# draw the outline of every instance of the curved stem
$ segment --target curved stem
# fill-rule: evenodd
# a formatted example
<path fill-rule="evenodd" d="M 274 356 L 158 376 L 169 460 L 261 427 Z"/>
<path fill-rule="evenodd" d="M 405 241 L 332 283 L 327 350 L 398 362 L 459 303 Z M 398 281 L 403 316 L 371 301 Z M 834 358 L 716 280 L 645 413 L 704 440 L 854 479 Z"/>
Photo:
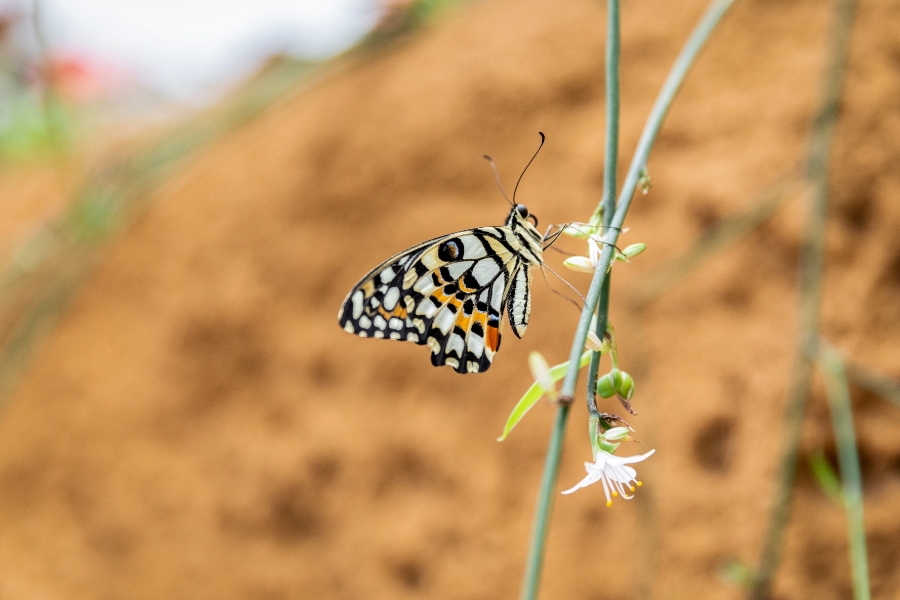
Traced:
<path fill-rule="evenodd" d="M 855 0 L 837 0 L 829 37 L 832 41 L 821 101 L 814 122 L 809 142 L 806 173 L 810 186 L 805 229 L 800 252 L 798 295 L 798 339 L 795 350 L 794 363 L 784 420 L 783 445 L 780 460 L 778 483 L 758 567 L 750 593 L 752 600 L 764 600 L 770 597 L 771 582 L 779 562 L 784 531 L 788 521 L 802 428 L 802 422 L 817 350 L 824 256 L 825 223 L 828 200 L 828 158 L 849 47 L 850 34 L 855 10 Z"/>
<path fill-rule="evenodd" d="M 692 33 L 672 68 L 647 120 L 618 201 L 618 205 L 604 236 L 604 245 L 575 334 L 569 364 L 577 365 L 586 340 L 591 318 L 603 291 L 609 294 L 607 273 L 613 256 L 613 246 L 618 238 L 618 232 L 625 218 L 642 169 L 645 165 L 653 144 L 670 105 L 701 48 L 734 0 L 714 0 Z M 537 597 L 553 494 L 557 479 L 566 423 L 578 375 L 578 368 L 569 368 L 561 389 L 561 401 L 552 433 L 539 491 L 521 598 L 523 600 L 532 600 Z M 616 17 L 614 22 L 618 26 L 618 0 L 610 0 L 610 5 L 616 4 Z M 607 148 L 610 147 L 610 128 L 607 129 Z M 617 99 L 615 103 L 608 103 L 607 110 L 619 105 Z M 607 176 L 605 186 L 615 181 Z M 608 55 L 618 56 L 618 52 L 613 54 L 608 49 Z M 620 39 L 616 31 L 615 44 Z"/>

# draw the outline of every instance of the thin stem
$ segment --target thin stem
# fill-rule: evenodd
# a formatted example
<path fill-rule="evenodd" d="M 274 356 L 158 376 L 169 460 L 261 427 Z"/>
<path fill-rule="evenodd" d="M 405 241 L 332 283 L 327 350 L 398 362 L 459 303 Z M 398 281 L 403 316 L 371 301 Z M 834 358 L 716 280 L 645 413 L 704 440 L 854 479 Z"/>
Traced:
<path fill-rule="evenodd" d="M 601 290 L 612 256 L 612 246 L 616 242 L 638 183 L 641 170 L 645 168 L 648 157 L 671 103 L 699 52 L 721 18 L 734 2 L 734 0 L 714 0 L 698 23 L 675 62 L 655 102 L 642 133 L 618 200 L 617 208 L 611 223 L 611 228 L 607 230 L 604 237 L 605 244 L 588 293 L 587 302 L 578 325 L 570 354 L 570 364 L 576 364 L 587 336 L 587 330 Z M 577 381 L 578 371 L 571 368 L 567 373 L 560 392 L 565 396 L 572 396 Z"/>
<path fill-rule="evenodd" d="M 611 223 L 616 206 L 617 175 L 619 136 L 620 93 L 619 84 L 620 44 L 620 13 L 619 0 L 608 0 L 606 63 L 606 141 L 604 167 L 604 185 L 602 202 L 603 212 L 603 222 L 606 227 Z"/>
<path fill-rule="evenodd" d="M 645 165 L 654 141 L 674 97 L 700 50 L 720 19 L 735 0 L 714 0 L 694 30 L 672 68 L 648 118 L 634 157 L 612 221 L 612 227 L 620 228 L 626 215 L 639 178 L 639 172 Z M 536 597 L 539 584 L 552 499 L 558 473 L 565 428 L 571 400 L 577 383 L 578 369 L 571 368 L 567 371 L 561 390 L 563 403 L 559 407 L 551 437 L 539 492 L 521 598 L 523 600 L 532 600 Z M 607 282 L 607 273 L 613 254 L 613 246 L 618 238 L 618 229 L 607 228 L 604 238 L 605 244 L 589 289 L 573 342 L 569 365 L 577 365 L 586 340 L 591 318 Z M 608 111 L 613 103 L 607 103 Z"/>
<path fill-rule="evenodd" d="M 645 125 L 619 197 L 618 204 L 612 226 L 621 228 L 640 178 L 641 171 L 646 168 L 647 161 L 654 142 L 674 98 L 683 82 L 686 75 L 706 41 L 722 17 L 736 0 L 714 0 L 709 6 L 681 51 L 659 93 Z M 618 235 L 613 238 L 613 244 Z"/>
<path fill-rule="evenodd" d="M 555 495 L 551 492 L 555 489 L 570 404 L 560 404 L 553 427 L 537 500 L 537 505 L 532 530 L 521 596 L 521 600 L 532 600 L 536 598 L 539 586 L 549 520 Z"/>
<path fill-rule="evenodd" d="M 861 474 L 854 429 L 849 389 L 842 359 L 834 349 L 823 342 L 820 343 L 819 364 L 823 374 L 830 408 L 837 449 L 847 520 L 852 579 L 855 600 L 870 600 L 871 594 L 869 585 L 863 507 Z"/>
<path fill-rule="evenodd" d="M 824 256 L 825 223 L 828 200 L 827 180 L 828 176 L 828 158 L 845 68 L 856 0 L 837 0 L 832 25 L 830 56 L 820 105 L 815 117 L 810 137 L 806 169 L 810 186 L 808 215 L 801 247 L 799 270 L 798 326 L 799 330 L 784 423 L 783 444 L 778 481 L 771 515 L 754 583 L 749 594 L 753 600 L 764 600 L 769 598 L 772 578 L 779 562 L 784 530 L 788 521 L 793 484 L 796 470 L 803 416 L 817 350 Z"/>
<path fill-rule="evenodd" d="M 620 102 L 619 70 L 621 37 L 620 26 L 620 0 L 608 0 L 606 60 L 606 138 L 604 164 L 603 195 L 597 210 L 603 211 L 604 232 L 611 222 L 616 206 L 617 174 L 618 162 Z M 601 296 L 597 309 L 596 334 L 602 340 L 605 334 L 608 317 L 609 291 L 610 286 L 608 279 L 601 289 Z M 597 412 L 594 393 L 599 367 L 600 353 L 592 353 L 587 382 L 587 400 L 589 409 L 592 413 Z"/>
<path fill-rule="evenodd" d="M 604 286 L 601 290 L 601 296 L 597 306 L 597 315 L 595 333 L 600 340 L 603 340 L 605 335 L 608 321 L 609 299 L 609 292 L 611 284 L 611 274 L 607 276 Z M 587 405 L 590 413 L 593 416 L 599 413 L 596 405 L 595 396 L 595 390 L 599 369 L 599 362 L 602 355 L 598 352 L 593 352 L 591 356 L 591 361 L 589 367 L 586 392 Z"/>

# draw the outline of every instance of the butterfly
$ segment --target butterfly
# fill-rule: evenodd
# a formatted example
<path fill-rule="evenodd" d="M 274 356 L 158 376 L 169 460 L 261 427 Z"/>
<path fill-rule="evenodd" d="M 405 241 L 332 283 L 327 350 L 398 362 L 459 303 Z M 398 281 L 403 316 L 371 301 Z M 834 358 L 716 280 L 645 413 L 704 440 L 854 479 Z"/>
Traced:
<path fill-rule="evenodd" d="M 537 230 L 537 219 L 524 205 L 515 203 L 515 193 L 522 178 L 544 143 L 545 135 L 539 132 L 542 142 L 517 181 L 512 201 L 506 196 L 492 159 L 487 156 L 501 191 L 512 207 L 503 226 L 475 228 L 439 237 L 414 246 L 388 259 L 370 271 L 347 295 L 338 314 L 339 325 L 345 330 L 360 336 L 408 341 L 430 347 L 433 366 L 451 366 L 459 373 L 477 373 L 487 371 L 500 347 L 501 314 L 505 312 L 513 332 L 519 339 L 525 333 L 531 313 L 531 288 L 534 268 L 543 268 L 544 237 Z"/>
<path fill-rule="evenodd" d="M 501 313 L 505 312 L 513 333 L 520 339 L 525 332 L 530 318 L 533 269 L 543 265 L 543 237 L 536 228 L 537 220 L 523 204 L 515 204 L 503 226 L 477 228 L 450 234 L 421 243 L 390 258 L 370 271 L 348 294 L 338 314 L 338 322 L 344 330 L 360 336 L 410 341 L 430 348 L 432 365 L 450 365 L 459 373 L 477 373 L 487 371 L 499 349 Z"/>

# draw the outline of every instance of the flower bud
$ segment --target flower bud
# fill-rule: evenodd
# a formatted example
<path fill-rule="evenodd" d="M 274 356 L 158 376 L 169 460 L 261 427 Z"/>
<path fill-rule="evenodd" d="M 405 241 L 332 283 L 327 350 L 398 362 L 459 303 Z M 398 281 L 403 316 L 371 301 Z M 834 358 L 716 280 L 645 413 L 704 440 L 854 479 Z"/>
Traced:
<path fill-rule="evenodd" d="M 588 257 L 579 256 L 575 256 L 566 259 L 563 264 L 570 269 L 575 271 L 582 272 L 592 273 L 596 270 Z"/>
<path fill-rule="evenodd" d="M 550 374 L 549 366 L 543 356 L 538 352 L 534 351 L 529 355 L 529 364 L 531 372 L 536 381 L 545 394 L 552 399 L 556 397 L 556 392 L 553 380 Z"/>
<path fill-rule="evenodd" d="M 635 389 L 635 384 L 633 379 L 630 375 L 623 371 L 617 370 L 610 374 L 615 392 L 620 398 L 627 401 L 633 397 Z"/>
<path fill-rule="evenodd" d="M 608 344 L 605 349 L 603 343 L 597 335 L 593 331 L 589 330 L 587 333 L 587 337 L 585 343 L 585 348 L 592 351 L 604 353 L 608 350 Z"/>
<path fill-rule="evenodd" d="M 598 379 L 596 385 L 596 391 L 599 396 L 603 398 L 610 398 L 616 393 L 613 382 L 613 374 L 617 371 L 613 371 L 599 378 Z"/>
<path fill-rule="evenodd" d="M 603 438 L 608 441 L 614 441 L 623 440 L 630 441 L 629 432 L 629 428 L 620 426 L 618 427 L 614 427 L 602 433 Z"/>
<path fill-rule="evenodd" d="M 644 243 L 638 243 L 627 246 L 622 252 L 622 256 L 623 255 L 627 258 L 632 258 L 640 254 L 646 249 L 647 245 Z"/>

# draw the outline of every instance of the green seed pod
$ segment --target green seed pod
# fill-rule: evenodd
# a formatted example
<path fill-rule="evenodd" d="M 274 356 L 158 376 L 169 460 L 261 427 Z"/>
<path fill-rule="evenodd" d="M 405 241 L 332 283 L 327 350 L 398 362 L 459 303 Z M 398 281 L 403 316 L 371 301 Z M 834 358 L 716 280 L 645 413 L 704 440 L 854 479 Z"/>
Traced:
<path fill-rule="evenodd" d="M 616 393 L 613 381 L 613 374 L 618 371 L 615 370 L 599 378 L 598 379 L 596 385 L 596 391 L 599 396 L 603 398 L 610 398 Z"/>
<path fill-rule="evenodd" d="M 623 371 L 616 370 L 612 376 L 612 383 L 616 394 L 625 401 L 629 400 L 633 397 L 635 389 L 635 384 L 633 379 L 630 375 Z"/>

